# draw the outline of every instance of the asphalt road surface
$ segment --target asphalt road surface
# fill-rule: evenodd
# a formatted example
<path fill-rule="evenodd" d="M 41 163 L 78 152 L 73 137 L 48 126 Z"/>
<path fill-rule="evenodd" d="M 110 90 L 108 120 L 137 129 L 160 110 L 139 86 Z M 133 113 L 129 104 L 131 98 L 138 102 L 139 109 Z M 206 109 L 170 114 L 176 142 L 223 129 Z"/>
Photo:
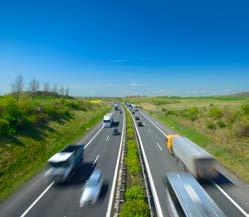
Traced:
<path fill-rule="evenodd" d="M 141 141 L 145 156 L 150 171 L 148 172 L 151 177 L 150 183 L 152 186 L 152 191 L 158 216 L 169 216 L 167 209 L 166 194 L 164 186 L 161 178 L 168 172 L 185 171 L 182 166 L 168 151 L 165 144 L 165 134 L 172 132 L 173 130 L 167 129 L 158 122 L 153 119 L 147 114 L 141 111 L 134 113 L 133 117 L 139 116 L 144 125 L 143 127 L 136 127 Z M 220 173 L 219 178 L 215 182 L 209 183 L 200 183 L 205 190 L 228 217 L 248 217 L 249 209 L 249 195 L 242 194 L 241 189 L 244 186 L 236 186 L 235 183 L 241 183 L 236 179 L 227 171 L 222 168 L 225 173 Z M 248 191 L 248 188 L 243 189 Z"/>
<path fill-rule="evenodd" d="M 115 112 L 115 120 L 119 129 L 120 135 L 112 135 L 111 128 L 103 128 L 101 124 L 100 124 L 90 131 L 87 136 L 78 141 L 78 144 L 86 144 L 84 154 L 84 161 L 82 165 L 72 178 L 72 180 L 67 184 L 61 184 L 49 183 L 44 180 L 44 171 L 42 171 L 28 182 L 16 193 L 0 205 L 0 217 L 7 217 L 23 216 L 32 217 L 75 217 L 80 216 L 95 217 L 110 216 L 111 207 L 113 199 L 115 183 L 115 176 L 117 172 L 117 165 L 119 160 L 122 134 L 123 130 L 123 117 L 124 113 Z M 79 202 L 84 184 L 95 168 L 102 170 L 104 183 L 100 195 L 99 199 L 95 205 L 84 207 L 79 207 Z"/>

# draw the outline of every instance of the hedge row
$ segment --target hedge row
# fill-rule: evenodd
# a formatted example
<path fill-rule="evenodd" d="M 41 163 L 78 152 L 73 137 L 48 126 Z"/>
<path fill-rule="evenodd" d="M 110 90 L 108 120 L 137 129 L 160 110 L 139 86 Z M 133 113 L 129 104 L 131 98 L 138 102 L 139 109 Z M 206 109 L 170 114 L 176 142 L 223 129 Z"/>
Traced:
<path fill-rule="evenodd" d="M 142 175 L 138 152 L 136 141 L 135 132 L 132 119 L 128 111 L 126 109 L 126 122 L 127 132 L 126 130 L 127 136 L 127 155 L 125 159 L 127 166 L 127 188 L 125 194 L 125 202 L 122 206 L 120 212 L 120 217 L 149 217 L 150 213 L 146 198 L 145 197 L 145 193 L 143 189 Z"/>

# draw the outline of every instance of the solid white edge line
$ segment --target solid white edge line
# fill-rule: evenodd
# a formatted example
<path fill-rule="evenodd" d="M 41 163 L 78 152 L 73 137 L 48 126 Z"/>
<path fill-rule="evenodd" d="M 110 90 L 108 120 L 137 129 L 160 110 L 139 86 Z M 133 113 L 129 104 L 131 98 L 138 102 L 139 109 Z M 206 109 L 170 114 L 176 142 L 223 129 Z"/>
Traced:
<path fill-rule="evenodd" d="M 109 138 L 109 134 L 106 139 L 107 142 Z"/>
<path fill-rule="evenodd" d="M 215 183 L 214 184 L 221 192 L 222 193 L 228 198 L 237 209 L 247 217 L 249 217 L 249 214 L 241 208 L 238 204 L 238 203 L 235 202 L 222 188 Z M 139 113 L 142 115 L 151 123 L 164 135 L 166 136 L 167 134 L 164 132 L 154 123 L 145 115 L 141 112 Z"/>
<path fill-rule="evenodd" d="M 24 212 L 20 217 L 22 217 L 26 216 L 26 215 L 33 207 L 44 195 L 53 185 L 54 183 L 53 181 L 36 199 Z M 93 140 L 100 132 L 103 129 L 103 125 L 92 138 L 85 146 L 84 149 L 84 151 Z"/>
<path fill-rule="evenodd" d="M 146 170 L 147 171 L 150 184 L 152 193 L 153 194 L 154 202 L 156 208 L 157 214 L 158 217 L 163 217 L 162 209 L 159 201 L 157 193 L 150 169 L 149 165 L 145 152 L 142 141 L 141 137 L 139 132 L 135 121 L 134 118 L 129 110 L 128 110 L 131 115 L 131 116 L 133 120 L 134 124 L 139 140 L 140 144 L 141 144 L 141 148 L 145 164 Z"/>
<path fill-rule="evenodd" d="M 230 196 L 217 184 L 214 182 L 213 183 L 218 189 L 219 190 L 228 198 L 231 202 L 241 213 L 247 217 L 249 217 L 249 214 L 244 211 Z"/>
<path fill-rule="evenodd" d="M 91 139 L 84 147 L 84 151 L 89 145 L 101 131 L 103 128 L 103 126 L 101 126 L 101 127 L 97 132 Z"/>
<path fill-rule="evenodd" d="M 158 129 L 163 135 L 167 136 L 167 134 L 163 131 L 152 121 L 145 115 L 141 112 L 139 110 L 139 112 L 143 117 L 144 115 L 145 120 L 146 119 Z"/>
<path fill-rule="evenodd" d="M 20 217 L 22 217 L 26 216 L 29 211 L 34 207 L 32 206 L 36 206 L 35 205 L 44 195 L 53 185 L 55 183 L 54 182 L 50 183 L 50 184 L 39 196 L 38 198 L 37 196 L 37 198 L 24 212 Z"/>
<path fill-rule="evenodd" d="M 125 117 L 125 112 L 123 108 L 122 107 L 123 113 L 123 128 L 121 138 L 119 151 L 117 160 L 115 169 L 114 176 L 112 184 L 111 192 L 110 193 L 110 197 L 107 209 L 106 216 L 106 217 L 110 217 L 111 215 L 112 207 L 115 191 L 117 175 L 118 175 L 118 169 L 121 156 L 121 152 L 123 143 L 123 139 L 125 128 L 124 130 L 125 120 L 126 122 Z"/>
<path fill-rule="evenodd" d="M 162 149 L 158 142 L 157 143 L 158 148 L 162 151 Z"/>

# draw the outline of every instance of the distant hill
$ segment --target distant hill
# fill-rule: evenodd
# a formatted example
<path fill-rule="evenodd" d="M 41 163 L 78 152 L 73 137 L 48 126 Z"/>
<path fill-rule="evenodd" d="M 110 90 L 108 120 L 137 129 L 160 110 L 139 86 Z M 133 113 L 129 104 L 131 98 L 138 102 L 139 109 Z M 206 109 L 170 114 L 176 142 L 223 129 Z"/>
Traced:
<path fill-rule="evenodd" d="M 249 97 L 249 92 L 238 92 L 240 93 L 233 94 L 230 96 L 243 97 Z"/>

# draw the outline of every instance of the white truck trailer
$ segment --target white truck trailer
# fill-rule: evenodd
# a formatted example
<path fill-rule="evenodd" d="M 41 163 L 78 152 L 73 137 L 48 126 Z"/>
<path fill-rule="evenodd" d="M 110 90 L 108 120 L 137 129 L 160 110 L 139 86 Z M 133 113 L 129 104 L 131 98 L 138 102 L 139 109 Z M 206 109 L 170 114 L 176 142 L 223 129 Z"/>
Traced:
<path fill-rule="evenodd" d="M 186 169 L 193 174 L 192 175 L 199 179 L 212 179 L 217 177 L 218 173 L 216 169 L 216 161 L 213 156 L 212 156 L 207 152 L 188 139 L 184 137 L 176 137 L 173 139 L 172 148 L 172 152 L 184 165 L 185 169 Z"/>

